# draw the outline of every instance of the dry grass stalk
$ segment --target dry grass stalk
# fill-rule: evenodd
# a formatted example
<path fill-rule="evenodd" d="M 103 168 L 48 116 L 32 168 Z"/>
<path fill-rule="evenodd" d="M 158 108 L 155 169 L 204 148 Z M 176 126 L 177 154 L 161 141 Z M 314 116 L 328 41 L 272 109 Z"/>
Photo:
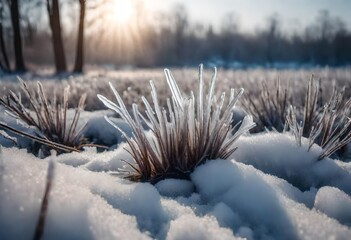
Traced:
<path fill-rule="evenodd" d="M 231 125 L 233 115 L 232 110 L 243 92 L 243 88 L 237 92 L 231 88 L 228 104 L 224 104 L 226 100 L 224 91 L 219 97 L 215 95 L 216 68 L 206 95 L 203 77 L 203 68 L 200 64 L 199 75 L 199 84 L 196 94 L 191 92 L 190 97 L 186 97 L 180 90 L 170 71 L 165 69 L 166 79 L 172 93 L 171 99 L 167 99 L 167 108 L 160 107 L 156 89 L 152 81 L 150 81 L 153 106 L 142 96 L 142 100 L 146 108 L 146 116 L 140 113 L 136 104 L 132 105 L 132 114 L 129 113 L 120 95 L 110 83 L 110 87 L 116 96 L 117 104 L 100 95 L 97 96 L 105 105 L 120 115 L 130 126 L 133 132 L 133 137 L 129 138 L 120 128 L 107 119 L 117 129 L 123 134 L 131 149 L 130 153 L 136 164 L 129 164 L 135 172 L 127 173 L 126 177 L 135 181 L 147 181 L 154 183 L 165 178 L 183 178 L 187 179 L 195 167 L 209 159 L 225 159 L 237 149 L 232 145 L 238 137 L 255 126 L 250 115 L 245 118 L 239 128 Z M 142 122 L 146 123 L 151 130 L 153 137 L 148 138 L 142 126 Z"/>
<path fill-rule="evenodd" d="M 76 108 L 73 119 L 69 124 L 67 121 L 67 116 L 69 95 L 70 91 L 68 86 L 64 91 L 62 102 L 57 100 L 55 93 L 53 99 L 50 103 L 44 93 L 42 84 L 38 81 L 36 93 L 31 92 L 25 82 L 19 79 L 23 93 L 25 94 L 28 99 L 30 107 L 33 111 L 26 109 L 21 102 L 21 95 L 17 95 L 11 91 L 7 96 L 0 98 L 0 104 L 4 106 L 9 114 L 14 117 L 23 121 L 30 126 L 34 126 L 39 130 L 40 134 L 39 136 L 35 136 L 29 135 L 24 132 L 11 128 L 4 123 L 0 123 L 0 126 L 7 130 L 11 131 L 15 133 L 32 139 L 51 148 L 55 148 L 62 151 L 74 151 L 74 149 L 78 150 L 84 145 L 84 139 L 82 133 L 83 128 L 77 129 L 80 113 L 83 108 L 86 97 L 86 94 L 82 95 Z"/>

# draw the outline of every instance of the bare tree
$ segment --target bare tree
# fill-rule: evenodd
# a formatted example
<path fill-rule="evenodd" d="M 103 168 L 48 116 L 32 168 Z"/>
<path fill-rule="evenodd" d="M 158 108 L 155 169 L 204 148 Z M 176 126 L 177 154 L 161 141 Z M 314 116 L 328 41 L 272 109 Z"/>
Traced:
<path fill-rule="evenodd" d="M 273 15 L 267 19 L 267 29 L 265 35 L 266 35 L 265 40 L 266 38 L 266 47 L 265 51 L 266 59 L 268 63 L 272 63 L 276 60 L 275 57 L 275 50 L 277 47 L 277 38 L 279 37 L 280 31 L 280 20 L 278 15 L 275 14 Z"/>
<path fill-rule="evenodd" d="M 25 50 L 29 45 L 29 47 L 34 44 L 36 35 L 38 32 L 38 26 L 42 20 L 42 15 L 41 13 L 44 1 L 40 0 L 21 0 L 21 5 L 20 9 L 21 15 L 21 24 L 22 22 L 21 28 L 22 26 L 23 39 L 25 39 L 25 44 L 24 42 Z"/>
<path fill-rule="evenodd" d="M 20 26 L 20 17 L 18 0 L 7 0 L 10 9 L 11 17 L 11 23 L 12 23 L 14 38 L 13 36 L 15 55 L 15 70 L 19 72 L 23 72 L 26 71 L 25 65 L 24 62 L 22 44 L 22 40 Z"/>
<path fill-rule="evenodd" d="M 76 50 L 76 54 L 74 70 L 72 71 L 79 73 L 80 73 L 83 71 L 84 59 L 84 24 L 85 18 L 86 4 L 86 0 L 79 0 L 80 10 L 79 23 L 78 30 L 78 34 Z"/>
<path fill-rule="evenodd" d="M 50 26 L 52 34 L 52 38 L 54 54 L 56 71 L 57 73 L 64 72 L 67 70 L 66 60 L 65 57 L 64 46 L 62 38 L 62 33 L 60 20 L 59 1 L 60 0 L 46 0 L 47 5 L 47 9 L 49 18 Z"/>
<path fill-rule="evenodd" d="M 233 12 L 229 12 L 231 13 L 226 14 L 222 19 L 220 35 L 220 43 L 218 47 L 218 51 L 222 59 L 227 62 L 234 60 L 238 57 L 236 53 L 236 49 L 238 44 L 238 37 L 239 21 L 238 16 Z"/>
<path fill-rule="evenodd" d="M 333 63 L 333 51 L 332 42 L 334 41 L 337 34 L 343 31 L 343 24 L 339 18 L 331 16 L 328 10 L 321 10 L 318 15 L 315 21 L 315 25 L 311 27 L 314 31 L 315 41 L 315 56 L 318 62 L 323 63 L 321 64 Z"/>
<path fill-rule="evenodd" d="M 184 51 L 185 47 L 184 47 L 186 35 L 186 31 L 188 27 L 189 22 L 188 21 L 188 17 L 186 8 L 182 5 L 176 4 L 178 5 L 175 5 L 173 14 L 174 20 L 174 35 L 175 53 L 177 64 L 181 63 L 184 55 Z"/>
<path fill-rule="evenodd" d="M 0 66 L 0 67 L 3 71 L 8 72 L 10 71 L 10 66 L 6 49 L 3 31 L 4 31 L 3 26 L 4 16 L 3 18 L 4 6 L 3 1 L 1 1 L 0 4 L 0 46 L 2 55 L 3 63 L 1 61 Z"/>

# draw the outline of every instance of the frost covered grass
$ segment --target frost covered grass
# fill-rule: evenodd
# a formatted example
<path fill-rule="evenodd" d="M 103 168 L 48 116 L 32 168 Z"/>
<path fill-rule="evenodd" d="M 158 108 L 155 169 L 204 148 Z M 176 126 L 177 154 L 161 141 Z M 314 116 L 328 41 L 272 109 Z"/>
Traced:
<path fill-rule="evenodd" d="M 229 99 L 225 105 L 225 91 L 219 96 L 215 94 L 215 87 L 217 70 L 216 69 L 209 85 L 207 94 L 205 94 L 205 85 L 203 76 L 202 64 L 199 71 L 199 79 L 197 93 L 191 92 L 188 97 L 180 90 L 174 78 L 169 70 L 165 69 L 166 80 L 172 93 L 171 98 L 167 98 L 167 108 L 162 108 L 159 103 L 158 95 L 154 84 L 150 80 L 153 108 L 144 96 L 141 97 L 146 109 L 146 116 L 140 113 L 135 102 L 132 107 L 133 111 L 131 115 L 117 90 L 110 84 L 117 100 L 117 105 L 101 95 L 97 95 L 103 103 L 122 117 L 129 125 L 134 133 L 132 139 L 117 125 L 110 121 L 115 128 L 123 134 L 131 150 L 130 153 L 136 164 L 131 166 L 134 172 L 128 173 L 127 178 L 136 181 L 147 181 L 154 183 L 166 178 L 176 178 L 189 179 L 191 173 L 199 165 L 210 159 L 225 159 L 236 150 L 234 143 L 240 136 L 254 127 L 251 116 L 247 116 L 235 126 L 232 125 L 234 107 L 243 92 L 243 88 L 237 92 L 231 88 Z M 152 130 L 149 138 L 143 127 L 142 121 Z"/>
<path fill-rule="evenodd" d="M 263 82 L 261 91 L 259 95 L 255 97 L 248 95 L 243 99 L 243 105 L 248 112 L 253 116 L 257 126 L 254 130 L 256 132 L 261 132 L 267 130 L 275 130 L 281 132 L 286 129 L 286 117 L 289 106 L 292 104 L 292 100 L 289 86 L 282 86 L 279 78 L 277 81 L 266 83 L 268 82 Z"/>
<path fill-rule="evenodd" d="M 84 142 L 84 138 L 82 134 L 82 129 L 77 129 L 80 113 L 84 105 L 86 96 L 84 93 L 80 98 L 73 117 L 72 121 L 68 122 L 67 116 L 69 95 L 69 86 L 64 91 L 63 98 L 59 101 L 54 91 L 53 98 L 48 100 L 44 92 L 42 84 L 38 81 L 37 86 L 37 92 L 30 91 L 26 83 L 19 78 L 22 87 L 22 91 L 28 99 L 32 111 L 24 107 L 20 93 L 17 95 L 11 91 L 7 95 L 0 98 L 0 104 L 6 109 L 8 114 L 30 126 L 35 127 L 38 132 L 34 135 L 28 134 L 27 132 L 16 129 L 9 126 L 6 123 L 0 122 L 0 127 L 10 131 L 18 135 L 29 138 L 41 144 L 34 152 L 37 153 L 39 150 L 45 153 L 52 148 L 62 151 L 70 152 L 71 151 L 78 151 L 82 146 Z"/>
<path fill-rule="evenodd" d="M 87 94 L 86 104 L 85 109 L 89 111 L 105 109 L 105 107 L 101 101 L 96 101 L 96 95 L 101 94 L 112 100 L 114 96 L 109 87 L 108 83 L 111 82 L 122 95 L 123 99 L 127 106 L 131 106 L 135 102 L 142 106 L 140 95 L 146 96 L 150 101 L 148 80 L 152 79 L 159 90 L 159 96 L 161 103 L 166 104 L 166 99 L 169 94 L 167 90 L 167 83 L 165 83 L 162 69 L 136 69 L 134 70 L 127 70 L 107 71 L 103 70 L 89 71 L 85 75 L 56 76 L 29 73 L 19 76 L 26 81 L 29 89 L 36 88 L 36 82 L 39 81 L 43 84 L 45 93 L 52 94 L 56 88 L 57 94 L 63 93 L 64 89 L 69 85 L 71 90 L 71 97 L 69 103 L 69 107 L 75 107 L 81 95 L 85 93 Z M 219 69 L 218 74 L 217 88 L 220 92 L 225 91 L 231 86 L 239 86 L 245 89 L 245 96 L 255 98 L 261 94 L 261 84 L 265 81 L 270 88 L 279 77 L 282 86 L 289 86 L 294 101 L 294 105 L 301 107 L 304 101 L 305 91 L 309 79 L 313 73 L 316 79 L 321 82 L 321 89 L 323 90 L 320 95 L 325 99 L 329 99 L 331 95 L 334 81 L 338 90 L 346 85 L 345 97 L 351 97 L 351 85 L 350 81 L 351 71 L 351 67 L 343 68 L 320 68 L 284 70 L 268 69 L 246 69 L 241 70 Z M 193 68 L 174 68 L 172 72 L 180 88 L 190 92 L 197 80 L 196 70 Z M 11 90 L 16 93 L 19 92 L 21 87 L 17 80 L 16 75 L 7 75 L 1 76 L 0 87 L 0 96 L 5 95 Z M 204 78 L 209 79 L 211 75 L 211 71 L 204 71 Z M 26 97 L 22 96 L 24 105 L 27 103 Z"/>
<path fill-rule="evenodd" d="M 333 154 L 347 146 L 348 143 L 351 142 L 351 98 L 347 99 L 344 98 L 345 87 L 340 92 L 334 88 L 333 93 L 329 101 L 325 103 L 318 103 L 318 86 L 311 80 L 308 86 L 305 99 L 305 104 L 301 121 L 297 120 L 298 119 L 296 107 L 294 108 L 291 106 L 286 118 L 289 127 L 295 138 L 298 145 L 301 146 L 302 137 L 305 137 L 309 139 L 309 151 L 313 144 L 317 144 L 323 148 L 323 152 L 320 154 L 319 159 L 320 160 Z"/>
<path fill-rule="evenodd" d="M 248 97 L 244 99 L 243 104 L 249 112 L 253 115 L 254 119 L 258 126 L 254 132 L 270 131 L 285 132 L 289 130 L 295 137 L 297 143 L 300 147 L 303 136 L 309 139 L 309 151 L 313 144 L 317 144 L 323 148 L 323 151 L 319 157 L 319 160 L 336 153 L 345 151 L 344 149 L 351 140 L 351 98 L 345 98 L 345 86 L 340 90 L 334 85 L 332 94 L 329 100 L 324 100 L 325 96 L 321 96 L 322 90 L 320 83 L 316 83 L 312 74 L 312 77 L 308 84 L 302 105 L 294 105 L 293 99 L 291 95 L 290 87 L 281 85 L 280 79 L 268 86 L 266 82 L 263 83 L 261 93 L 258 97 Z M 343 157 L 340 153 L 338 157 Z"/>

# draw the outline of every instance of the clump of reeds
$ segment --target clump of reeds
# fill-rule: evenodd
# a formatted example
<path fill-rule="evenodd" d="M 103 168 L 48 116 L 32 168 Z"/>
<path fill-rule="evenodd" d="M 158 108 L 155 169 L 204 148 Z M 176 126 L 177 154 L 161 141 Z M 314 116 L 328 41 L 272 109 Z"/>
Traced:
<path fill-rule="evenodd" d="M 69 87 L 65 88 L 62 99 L 58 99 L 54 93 L 51 101 L 48 100 L 44 92 L 42 84 L 38 81 L 37 88 L 37 92 L 30 91 L 26 83 L 19 78 L 22 90 L 29 102 L 30 110 L 24 107 L 22 103 L 20 94 L 16 95 L 14 92 L 10 91 L 8 95 L 0 98 L 0 104 L 4 106 L 7 112 L 12 116 L 25 122 L 29 126 L 33 126 L 38 130 L 38 134 L 35 136 L 11 127 L 4 123 L 0 122 L 0 127 L 19 135 L 29 138 L 38 143 L 41 150 L 47 152 L 51 149 L 55 149 L 59 151 L 69 152 L 74 151 L 79 151 L 83 145 L 85 140 L 82 134 L 83 127 L 79 129 L 77 129 L 80 113 L 83 108 L 86 97 L 85 94 L 80 97 L 78 105 L 75 109 L 74 115 L 72 120 L 68 121 L 67 117 L 69 96 L 70 92 Z"/>
<path fill-rule="evenodd" d="M 351 98 L 344 102 L 344 96 L 345 88 L 338 92 L 334 86 L 332 95 L 329 101 L 323 107 L 319 107 L 317 103 L 318 95 L 318 86 L 311 80 L 308 86 L 305 98 L 305 104 L 303 112 L 303 117 L 301 121 L 298 120 L 296 107 L 290 107 L 287 117 L 287 122 L 291 131 L 295 137 L 296 142 L 300 147 L 302 137 L 305 137 L 309 139 L 309 151 L 313 144 L 317 144 L 322 147 L 323 150 L 319 157 L 319 161 L 325 157 L 328 157 L 344 148 L 351 140 L 351 120 L 349 116 L 351 113 Z"/>
<path fill-rule="evenodd" d="M 286 127 L 285 123 L 286 121 L 286 116 L 288 109 L 292 102 L 289 87 L 281 85 L 280 79 L 276 79 L 273 86 L 268 86 L 267 82 L 263 82 L 260 92 L 256 97 L 249 95 L 244 97 L 242 103 L 245 108 L 252 116 L 257 125 L 253 130 L 256 132 L 259 132 L 267 130 L 274 130 L 280 132 L 284 131 Z"/>
<path fill-rule="evenodd" d="M 97 96 L 105 105 L 120 115 L 130 126 L 133 132 L 133 137 L 128 137 L 126 133 L 111 121 L 107 119 L 111 124 L 123 134 L 130 148 L 130 153 L 136 164 L 129 164 L 134 171 L 127 173 L 126 177 L 134 181 L 146 181 L 154 183 L 165 178 L 180 178 L 187 179 L 196 166 L 210 159 L 227 159 L 237 148 L 232 144 L 244 133 L 251 129 L 254 125 L 251 116 L 246 116 L 240 126 L 231 126 L 233 109 L 244 89 L 237 91 L 231 88 L 229 99 L 227 100 L 224 92 L 219 96 L 215 94 L 216 68 L 206 94 L 203 76 L 203 68 L 200 64 L 198 87 L 196 93 L 192 92 L 187 96 L 180 90 L 170 71 L 165 68 L 165 75 L 172 94 L 171 98 L 167 99 L 167 107 L 160 107 L 156 88 L 150 80 L 152 100 L 152 105 L 142 96 L 142 100 L 146 108 L 145 115 L 140 112 L 136 104 L 132 104 L 132 114 L 129 113 L 120 95 L 110 83 L 110 87 L 116 96 L 117 104 L 100 95 Z M 143 121 L 151 129 L 152 137 L 148 137 L 142 125 Z"/>
<path fill-rule="evenodd" d="M 319 82 L 315 81 L 313 74 L 307 86 L 306 93 L 301 105 L 295 107 L 288 87 L 282 87 L 279 78 L 273 86 L 268 87 L 266 83 L 262 84 L 261 92 L 256 98 L 252 96 L 244 98 L 243 104 L 256 121 L 257 126 L 254 130 L 258 132 L 266 130 L 274 130 L 280 132 L 284 132 L 289 129 L 295 137 L 297 144 L 301 146 L 302 137 L 309 138 L 309 151 L 313 144 L 317 144 L 323 148 L 323 152 L 320 156 L 319 159 L 333 155 L 341 155 L 347 145 L 351 140 L 351 128 L 350 117 L 351 99 L 347 100 L 344 99 L 345 88 L 338 92 L 335 86 L 331 97 L 324 105 L 321 93 L 322 90 Z"/>

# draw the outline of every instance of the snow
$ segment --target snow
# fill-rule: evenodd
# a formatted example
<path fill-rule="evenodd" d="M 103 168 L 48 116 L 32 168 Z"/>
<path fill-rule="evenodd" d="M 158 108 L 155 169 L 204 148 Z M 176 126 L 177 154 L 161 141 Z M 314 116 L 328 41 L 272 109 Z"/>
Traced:
<path fill-rule="evenodd" d="M 29 127 L 20 121 L 18 121 L 14 118 L 12 116 L 8 115 L 3 106 L 0 105 L 0 121 L 5 123 L 9 126 L 15 128 L 19 130 L 24 131 L 33 135 L 35 135 L 35 133 L 37 133 L 36 129 Z M 17 136 L 11 133 L 7 133 L 10 137 L 14 137 L 18 140 L 16 141 L 16 145 L 21 148 L 29 148 L 31 145 L 31 141 L 23 137 L 19 136 Z M 0 135 L 0 145 L 7 147 L 11 147 L 15 145 L 14 142 L 6 138 L 1 134 Z"/>
<path fill-rule="evenodd" d="M 323 187 L 319 189 L 316 196 L 314 204 L 314 208 L 337 220 L 341 223 L 350 227 L 351 227 L 351 197 L 346 194 L 340 190 L 336 188 L 326 186 L 328 187 Z"/>
<path fill-rule="evenodd" d="M 111 239 L 116 237 L 126 239 L 147 239 L 148 235 L 137 230 L 137 217 L 123 213 L 108 202 L 108 196 L 118 196 L 115 202 L 129 202 L 128 199 L 133 198 L 133 191 L 136 187 L 129 184 L 122 184 L 123 180 L 101 174 L 66 166 L 58 163 L 56 169 L 53 189 L 50 196 L 50 202 L 44 237 L 52 239 Z M 4 149 L 3 159 L 4 163 L 4 172 L 1 177 L 0 212 L 0 236 L 4 239 L 26 239 L 32 235 L 38 214 L 46 177 L 47 161 L 38 159 L 22 150 Z M 128 206 L 124 206 L 126 212 Z M 106 197 L 102 197 L 103 193 Z"/>
<path fill-rule="evenodd" d="M 114 127 L 106 121 L 104 116 L 93 116 L 88 120 L 83 133 L 86 138 L 90 139 L 93 143 L 105 146 L 115 147 L 118 143 L 122 141 L 123 138 L 120 132 L 116 131 Z M 122 129 L 129 135 L 131 136 L 131 130 L 129 126 L 124 121 L 119 118 L 115 118 L 109 117 L 109 119 Z"/>
<path fill-rule="evenodd" d="M 96 143 L 109 145 L 108 151 L 101 152 L 91 146 L 80 153 L 54 154 L 44 159 L 37 158 L 23 149 L 15 148 L 10 141 L 0 137 L 0 239 L 27 239 L 33 236 L 44 191 L 49 161 L 54 162 L 53 186 L 49 198 L 49 204 L 43 239 L 348 239 L 351 234 L 351 162 L 344 162 L 327 158 L 317 161 L 322 149 L 315 145 L 307 152 L 307 140 L 303 139 L 302 146 L 298 148 L 293 137 L 287 133 L 266 133 L 241 136 L 235 144 L 238 148 L 228 160 L 216 159 L 197 167 L 189 180 L 167 179 L 159 182 L 154 186 L 148 183 L 134 183 L 120 177 L 117 172 L 121 169 L 131 170 L 123 160 L 132 163 L 127 144 L 118 132 L 106 122 L 103 116 L 106 115 L 126 132 L 131 135 L 130 129 L 124 122 L 106 111 L 82 112 L 80 126 L 86 123 L 85 134 Z M 0 111 L 0 120 L 27 131 L 35 131 L 35 129 L 27 128 Z M 28 148 L 32 143 L 28 140 L 19 138 L 19 147 Z M 244 112 L 237 108 L 236 114 L 244 116 Z"/>
<path fill-rule="evenodd" d="M 233 239 L 240 239 L 234 237 L 232 232 L 228 229 L 223 228 L 219 227 L 218 223 L 215 218 L 212 218 L 207 216 L 200 218 L 196 216 L 192 215 L 185 215 L 171 222 L 168 234 L 166 239 L 173 240 L 177 240 L 188 239 L 193 240 L 202 239 L 206 240 L 217 239 L 222 239 L 226 240 Z"/>
<path fill-rule="evenodd" d="M 276 239 L 321 239 L 327 236 L 332 236 L 338 239 L 345 239 L 351 234 L 351 230 L 326 216 L 308 208 L 302 203 L 298 203 L 276 189 L 275 185 L 279 184 L 283 180 L 276 178 L 274 182 L 267 181 L 267 175 L 252 167 L 233 161 L 227 161 L 220 160 L 216 161 L 210 161 L 206 164 L 197 168 L 193 175 L 192 179 L 201 196 L 211 204 L 222 203 L 226 204 L 233 212 L 238 214 L 243 222 L 244 227 L 248 227 L 255 233 L 255 237 L 259 238 L 272 237 Z"/>
<path fill-rule="evenodd" d="M 165 180 L 158 182 L 155 186 L 160 194 L 164 196 L 174 197 L 181 196 L 189 196 L 195 191 L 194 186 L 192 182 L 190 181 L 178 179 L 165 179 Z"/>
<path fill-rule="evenodd" d="M 255 135 L 241 137 L 237 142 L 238 150 L 231 155 L 236 161 L 251 165 L 260 170 L 266 173 L 280 177 L 302 190 L 307 190 L 313 187 L 334 186 L 344 191 L 350 195 L 351 193 L 351 177 L 350 172 L 351 162 L 347 163 L 337 160 L 333 160 L 328 158 L 318 161 L 318 157 L 322 150 L 319 146 L 313 145 L 310 151 L 308 151 L 308 140 L 304 138 L 301 147 L 297 146 L 295 142 L 294 137 L 288 134 L 276 133 L 264 133 Z"/>
<path fill-rule="evenodd" d="M 309 153 L 295 147 L 288 135 L 266 134 L 257 136 L 247 136 L 238 143 L 239 148 L 231 160 L 212 160 L 198 167 L 192 175 L 190 181 L 171 179 L 162 180 L 155 186 L 148 183 L 133 183 L 112 174 L 124 165 L 119 159 L 127 156 L 123 142 L 115 150 L 99 153 L 93 148 L 89 148 L 85 152 L 64 154 L 40 159 L 22 149 L 10 148 L 3 148 L 0 157 L 0 239 L 26 239 L 33 235 L 44 190 L 49 160 L 55 162 L 53 186 L 49 199 L 49 208 L 43 238 L 48 239 L 229 239 L 348 239 L 351 233 L 350 222 L 351 197 L 341 182 L 341 178 L 350 178 L 350 165 L 346 163 L 332 165 L 339 170 L 330 167 L 334 160 L 327 159 L 317 162 L 313 159 L 320 149 L 316 148 Z M 305 176 L 301 168 L 306 168 L 306 172 L 312 169 L 315 173 L 311 174 L 307 183 L 321 183 L 302 190 L 285 180 L 294 175 L 301 179 Z M 243 156 L 255 163 L 250 156 L 250 151 L 267 164 L 255 165 L 243 162 Z M 262 139 L 266 142 L 277 142 L 269 152 Z M 291 175 L 286 174 L 289 166 L 292 170 Z M 329 172 L 336 175 L 332 177 L 325 177 Z M 271 150 L 278 147 L 281 152 Z M 338 183 L 337 174 L 341 177 Z M 279 157 L 283 163 L 279 165 Z M 318 164 L 324 162 L 329 164 Z"/>

